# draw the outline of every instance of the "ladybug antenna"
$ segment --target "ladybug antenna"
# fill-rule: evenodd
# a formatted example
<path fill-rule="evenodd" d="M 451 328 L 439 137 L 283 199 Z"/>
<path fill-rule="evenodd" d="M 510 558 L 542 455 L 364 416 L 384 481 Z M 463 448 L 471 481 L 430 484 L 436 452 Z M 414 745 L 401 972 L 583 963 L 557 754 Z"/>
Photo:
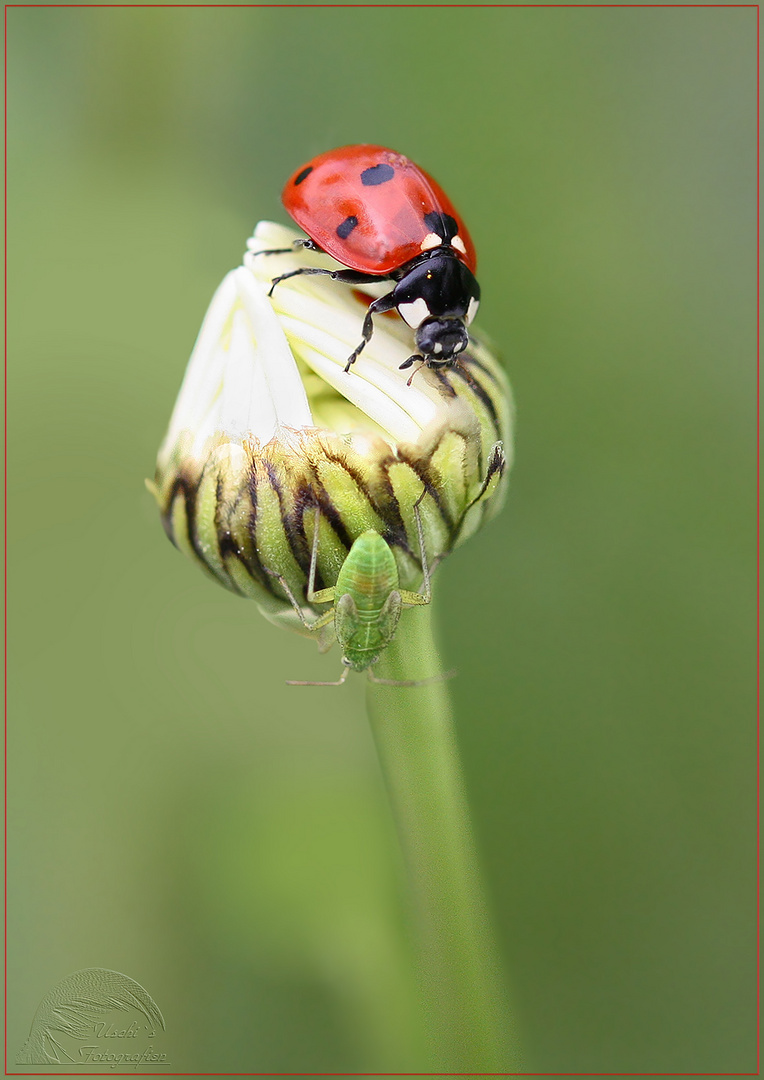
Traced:
<path fill-rule="evenodd" d="M 426 359 L 420 354 L 414 354 L 398 366 L 400 370 L 407 369 L 413 365 L 416 361 L 420 361 L 419 368 L 418 366 L 406 382 L 409 387 L 414 377 L 427 363 Z"/>
<path fill-rule="evenodd" d="M 420 358 L 422 362 L 420 364 L 410 376 L 407 381 L 407 386 L 411 386 L 412 381 L 415 376 L 423 367 L 427 366 L 427 362 L 422 358 Z"/>

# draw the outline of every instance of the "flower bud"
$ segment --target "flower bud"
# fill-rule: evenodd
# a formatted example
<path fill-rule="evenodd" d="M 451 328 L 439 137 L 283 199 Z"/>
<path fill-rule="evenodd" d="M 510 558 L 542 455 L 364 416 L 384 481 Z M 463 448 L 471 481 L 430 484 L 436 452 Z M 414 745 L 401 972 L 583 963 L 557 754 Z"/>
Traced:
<path fill-rule="evenodd" d="M 361 322 L 371 298 L 389 290 L 389 283 L 363 285 L 364 293 L 323 276 L 295 276 L 278 284 L 269 298 L 272 278 L 303 266 L 339 267 L 328 255 L 292 248 L 296 233 L 265 221 L 257 227 L 242 266 L 227 275 L 213 297 L 194 348 L 157 463 L 154 491 L 168 537 L 212 578 L 237 594 L 253 598 L 267 618 L 306 633 L 278 577 L 284 580 L 308 613 L 321 613 L 304 599 L 315 531 L 318 526 L 316 589 L 333 586 L 353 541 L 369 528 L 379 532 L 396 557 L 402 589 L 416 589 L 422 578 L 422 563 L 413 508 L 419 497 L 427 561 L 431 566 L 499 510 L 506 485 L 505 455 L 511 448 L 511 403 L 504 373 L 486 346 L 473 338 L 457 363 L 439 369 L 424 367 L 410 382 L 398 366 L 413 352 L 413 333 L 396 314 L 376 317 L 373 337 L 347 373 L 344 366 L 360 339 Z M 286 248 L 288 253 L 268 255 L 260 252 Z"/>

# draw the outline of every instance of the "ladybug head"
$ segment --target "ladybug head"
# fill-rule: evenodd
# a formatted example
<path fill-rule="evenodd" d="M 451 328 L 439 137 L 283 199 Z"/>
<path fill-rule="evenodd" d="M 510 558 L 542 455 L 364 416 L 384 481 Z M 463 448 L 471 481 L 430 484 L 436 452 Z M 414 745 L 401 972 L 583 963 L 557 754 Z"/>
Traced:
<path fill-rule="evenodd" d="M 451 362 L 455 356 L 467 347 L 469 340 L 464 321 L 458 317 L 442 317 L 434 316 L 424 320 L 417 329 L 415 338 L 417 347 L 430 365 L 446 364 Z"/>

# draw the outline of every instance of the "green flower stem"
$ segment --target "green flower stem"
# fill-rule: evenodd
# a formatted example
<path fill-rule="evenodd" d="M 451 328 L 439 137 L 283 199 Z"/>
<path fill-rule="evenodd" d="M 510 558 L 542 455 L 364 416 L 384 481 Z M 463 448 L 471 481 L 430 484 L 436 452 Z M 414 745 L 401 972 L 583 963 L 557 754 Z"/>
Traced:
<path fill-rule="evenodd" d="M 458 760 L 447 682 L 439 681 L 424 686 L 398 687 L 369 683 L 367 700 L 371 724 L 406 863 L 421 954 L 428 1023 L 433 1038 L 436 1070 L 451 1072 L 504 1072 L 518 1067 L 517 1049 L 510 1028 L 495 949 L 486 911 Z M 431 606 L 404 612 L 396 636 L 374 668 L 379 677 L 401 680 L 422 679 L 443 673 L 433 636 Z"/>

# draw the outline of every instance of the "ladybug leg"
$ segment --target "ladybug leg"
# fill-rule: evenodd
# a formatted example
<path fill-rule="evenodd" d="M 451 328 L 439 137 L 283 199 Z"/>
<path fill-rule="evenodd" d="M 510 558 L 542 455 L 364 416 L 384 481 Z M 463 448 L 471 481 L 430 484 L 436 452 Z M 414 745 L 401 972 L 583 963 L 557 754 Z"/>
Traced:
<path fill-rule="evenodd" d="M 373 333 L 373 315 L 382 313 L 392 310 L 396 305 L 393 291 L 371 302 L 369 306 L 362 327 L 362 341 L 349 357 L 344 370 L 346 374 L 371 338 Z M 366 280 L 378 281 L 381 279 L 369 276 Z"/>
<path fill-rule="evenodd" d="M 293 248 L 287 248 L 285 249 L 267 249 L 250 253 L 254 256 L 293 254 Z"/>
<path fill-rule="evenodd" d="M 302 248 L 322 253 L 322 249 L 317 246 L 311 239 L 294 239 L 292 247 L 281 249 L 268 249 L 250 253 L 255 256 L 266 255 L 277 255 L 292 254 L 295 249 Z"/>
<path fill-rule="evenodd" d="M 273 279 L 267 296 L 272 296 L 275 286 L 283 281 L 296 276 L 306 274 L 333 276 L 333 272 L 329 270 L 321 268 L 305 267 L 287 272 Z"/>
<path fill-rule="evenodd" d="M 310 267 L 303 267 L 283 274 L 273 279 L 268 295 L 271 296 L 276 285 L 282 281 L 302 274 L 328 276 L 337 281 L 348 284 L 363 284 L 381 281 L 379 275 L 373 275 L 350 270 L 334 271 L 322 268 Z"/>

